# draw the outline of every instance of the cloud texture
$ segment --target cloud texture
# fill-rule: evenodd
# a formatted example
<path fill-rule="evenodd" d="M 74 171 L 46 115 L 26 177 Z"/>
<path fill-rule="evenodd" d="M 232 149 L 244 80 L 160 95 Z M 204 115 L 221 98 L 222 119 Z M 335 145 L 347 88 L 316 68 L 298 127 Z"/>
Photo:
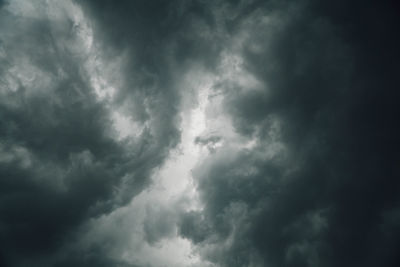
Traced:
<path fill-rule="evenodd" d="M 184 266 L 277 266 L 399 266 L 400 260 L 396 249 L 400 244 L 400 197 L 398 80 L 399 38 L 397 33 L 398 11 L 393 1 L 337 1 L 328 3 L 317 1 L 259 1 L 255 0 L 183 1 L 38 1 L 10 0 L 0 2 L 0 266 L 30 266 Z"/>

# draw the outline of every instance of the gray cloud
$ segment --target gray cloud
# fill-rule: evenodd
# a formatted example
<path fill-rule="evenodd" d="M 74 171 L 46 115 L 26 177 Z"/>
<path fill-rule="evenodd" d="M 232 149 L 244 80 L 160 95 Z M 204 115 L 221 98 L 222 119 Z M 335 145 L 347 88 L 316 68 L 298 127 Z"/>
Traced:
<path fill-rule="evenodd" d="M 398 22 L 397 10 L 392 2 L 373 3 L 369 1 L 322 3 L 315 1 L 121 1 L 85 1 L 44 3 L 14 0 L 0 4 L 0 266 L 162 266 L 164 258 L 157 258 L 157 249 L 171 259 L 179 254 L 167 247 L 187 249 L 185 240 L 200 259 L 196 266 L 353 266 L 398 266 L 399 225 L 398 110 L 396 103 L 398 97 L 396 77 L 399 41 L 396 30 Z M 199 207 L 187 209 L 189 194 L 185 191 L 179 196 L 164 194 L 161 175 L 170 175 L 174 182 L 188 179 L 176 166 L 189 164 L 190 160 L 164 165 L 175 160 L 172 151 L 186 141 L 184 119 L 196 107 L 204 109 L 206 130 L 188 143 L 200 151 L 204 145 L 209 151 L 198 156 L 192 173 Z M 187 74 L 199 69 L 213 78 L 206 104 L 185 99 L 191 90 L 204 90 L 191 88 L 185 79 L 204 79 Z M 181 260 L 180 266 L 189 265 Z"/>
<path fill-rule="evenodd" d="M 165 72 L 151 73 L 159 69 L 168 69 L 165 61 L 157 62 L 157 66 L 148 64 L 139 73 L 132 67 L 126 72 L 135 72 L 135 85 L 125 89 L 118 97 L 122 99 L 114 103 L 98 100 L 89 70 L 85 69 L 89 56 L 83 47 L 87 37 L 78 35 L 86 29 L 83 21 L 73 21 L 74 17 L 64 13 L 72 6 L 45 5 L 17 2 L 8 4 L 8 9 L 1 10 L 1 47 L 2 51 L 1 66 L 1 98 L 0 102 L 1 118 L 0 129 L 1 141 L 0 146 L 1 198 L 0 202 L 1 216 L 1 259 L 4 266 L 17 266 L 28 265 L 54 266 L 58 252 L 82 223 L 89 219 L 110 211 L 127 202 L 150 183 L 149 177 L 153 169 L 161 164 L 171 148 L 180 137 L 174 121 L 179 97 L 174 91 L 170 75 Z M 114 135 L 112 112 L 118 104 L 123 104 L 123 99 L 133 99 L 137 103 L 144 103 L 148 115 L 137 119 L 146 126 L 135 140 L 119 140 Z M 93 260 L 76 256 L 70 259 L 75 265 L 82 260 L 85 264 L 108 265 L 114 263 L 99 263 L 103 260 L 95 255 Z M 150 81 L 153 76 L 160 81 Z M 62 267 L 69 263 L 60 263 Z"/>
<path fill-rule="evenodd" d="M 312 2 L 283 5 L 272 12 L 255 8 L 237 23 L 235 28 L 251 32 L 240 52 L 247 70 L 264 83 L 262 90 L 250 90 L 231 83 L 220 83 L 217 88 L 225 94 L 225 109 L 231 116 L 237 131 L 243 135 L 258 140 L 256 149 L 240 151 L 234 159 L 230 161 L 222 151 L 198 167 L 197 178 L 198 188 L 205 206 L 203 223 L 192 222 L 190 213 L 183 218 L 182 235 L 200 243 L 205 257 L 222 266 L 373 266 L 383 261 L 388 266 L 396 266 L 399 260 L 394 251 L 398 240 L 397 229 L 385 230 L 385 213 L 389 210 L 398 210 L 397 145 L 398 128 L 396 122 L 398 112 L 395 103 L 398 93 L 395 89 L 393 57 L 398 55 L 394 48 L 399 42 L 394 37 L 395 14 L 390 4 L 375 5 L 371 3 L 353 4 L 338 1 L 331 6 Z M 279 140 L 285 144 L 287 151 L 272 158 L 263 159 L 256 156 L 261 147 L 271 144 L 271 117 L 278 118 L 280 123 Z M 261 19 L 268 13 L 276 20 L 268 25 Z M 202 231 L 203 225 L 208 225 L 212 230 Z M 187 231 L 189 221 L 193 231 Z M 391 231 L 390 237 L 384 231 Z"/>

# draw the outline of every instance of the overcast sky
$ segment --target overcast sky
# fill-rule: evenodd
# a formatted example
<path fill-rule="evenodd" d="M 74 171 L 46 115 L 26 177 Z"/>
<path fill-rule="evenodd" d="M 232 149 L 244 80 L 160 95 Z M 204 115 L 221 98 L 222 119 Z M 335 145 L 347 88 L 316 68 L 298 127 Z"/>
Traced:
<path fill-rule="evenodd" d="M 400 122 L 399 89 L 400 13 L 394 1 L 242 0 L 125 0 L 0 0 L 0 267 L 290 267 L 400 267 Z"/>

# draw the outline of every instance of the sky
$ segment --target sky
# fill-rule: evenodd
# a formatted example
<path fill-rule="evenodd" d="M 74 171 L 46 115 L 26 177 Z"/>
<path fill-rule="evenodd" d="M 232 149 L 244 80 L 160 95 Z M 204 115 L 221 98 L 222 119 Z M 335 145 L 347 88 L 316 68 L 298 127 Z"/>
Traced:
<path fill-rule="evenodd" d="M 399 34 L 400 16 L 395 1 L 239 0 L 118 0 L 0 0 L 0 266 L 9 267 L 277 267 L 347 267 L 400 266 L 400 177 Z"/>

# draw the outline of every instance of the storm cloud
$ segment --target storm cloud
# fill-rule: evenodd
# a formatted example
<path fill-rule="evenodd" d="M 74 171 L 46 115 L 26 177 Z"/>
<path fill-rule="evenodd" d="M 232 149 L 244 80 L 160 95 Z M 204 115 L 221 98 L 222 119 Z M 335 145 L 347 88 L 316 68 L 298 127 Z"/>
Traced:
<path fill-rule="evenodd" d="M 196 1 L 39 1 L 9 0 L 0 2 L 0 266 L 253 266 L 399 266 L 400 260 L 396 248 L 400 246 L 400 197 L 398 80 L 399 40 L 397 29 L 399 23 L 398 10 L 393 1 L 337 1 L 328 3 L 317 1 Z"/>

